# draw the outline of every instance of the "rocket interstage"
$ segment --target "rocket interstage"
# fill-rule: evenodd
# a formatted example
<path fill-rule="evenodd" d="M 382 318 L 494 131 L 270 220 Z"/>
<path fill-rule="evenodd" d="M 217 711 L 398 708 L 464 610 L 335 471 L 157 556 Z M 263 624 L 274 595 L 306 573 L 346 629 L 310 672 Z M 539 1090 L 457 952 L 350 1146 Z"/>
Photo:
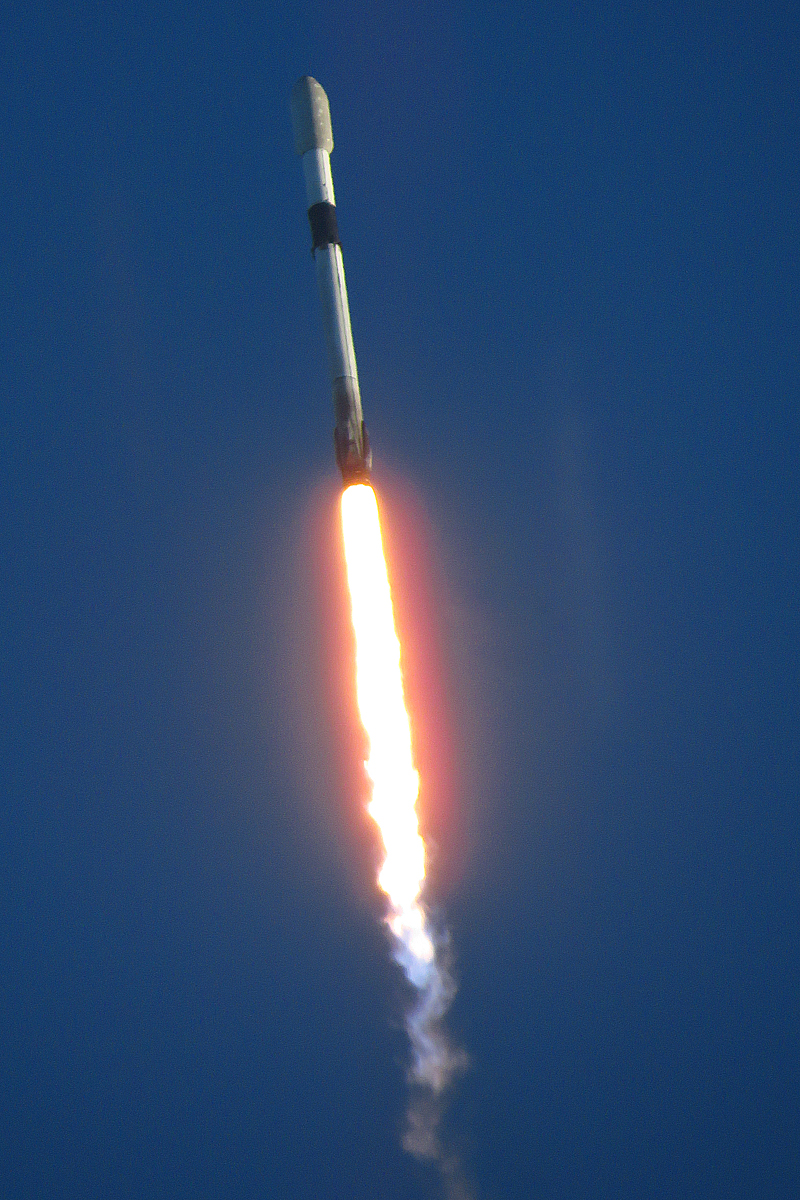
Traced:
<path fill-rule="evenodd" d="M 308 75 L 297 81 L 291 96 L 291 110 L 296 152 L 302 158 L 312 239 L 312 253 L 315 259 L 332 385 L 336 424 L 334 434 L 336 459 L 345 483 L 368 481 L 371 464 L 371 453 L 362 414 L 361 400 L 351 326 L 341 246 L 339 238 L 330 161 L 333 139 L 328 98 L 320 84 Z"/>

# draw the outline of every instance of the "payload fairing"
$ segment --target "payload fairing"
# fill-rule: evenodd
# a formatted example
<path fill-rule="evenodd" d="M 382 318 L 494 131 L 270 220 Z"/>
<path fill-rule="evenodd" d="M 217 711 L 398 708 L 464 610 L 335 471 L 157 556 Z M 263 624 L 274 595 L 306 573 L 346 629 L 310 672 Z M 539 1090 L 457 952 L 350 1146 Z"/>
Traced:
<path fill-rule="evenodd" d="M 360 392 L 352 336 L 341 246 L 339 239 L 330 162 L 333 140 L 328 98 L 320 84 L 310 76 L 304 76 L 294 86 L 290 100 L 296 152 L 302 157 L 312 238 L 312 253 L 315 259 L 332 383 L 336 425 L 334 432 L 336 459 L 346 484 L 368 481 L 371 464 L 371 453 L 362 415 Z"/>

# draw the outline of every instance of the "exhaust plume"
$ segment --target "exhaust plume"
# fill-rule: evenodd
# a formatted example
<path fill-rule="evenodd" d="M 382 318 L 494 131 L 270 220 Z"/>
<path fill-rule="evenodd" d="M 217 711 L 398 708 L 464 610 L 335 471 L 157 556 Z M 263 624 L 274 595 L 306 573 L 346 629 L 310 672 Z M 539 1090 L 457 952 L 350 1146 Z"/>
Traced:
<path fill-rule="evenodd" d="M 467 1067 L 466 1054 L 450 1045 L 441 1022 L 456 992 L 448 966 L 449 946 L 447 936 L 434 934 L 421 895 L 426 873 L 426 850 L 419 828 L 416 807 L 420 781 L 414 765 L 410 722 L 405 703 L 400 660 L 401 650 L 396 630 L 375 494 L 370 485 L 354 484 L 342 493 L 341 509 L 346 564 L 356 645 L 357 700 L 360 718 L 369 740 L 369 755 L 365 764 L 373 789 L 368 811 L 380 830 L 385 855 L 377 880 L 389 903 L 385 921 L 393 940 L 393 955 L 416 994 L 416 1001 L 405 1022 L 414 1056 L 408 1079 L 413 1091 L 403 1146 L 415 1155 L 438 1163 L 450 1196 L 469 1195 L 454 1159 L 444 1154 L 438 1136 L 442 1096 L 455 1076 Z"/>

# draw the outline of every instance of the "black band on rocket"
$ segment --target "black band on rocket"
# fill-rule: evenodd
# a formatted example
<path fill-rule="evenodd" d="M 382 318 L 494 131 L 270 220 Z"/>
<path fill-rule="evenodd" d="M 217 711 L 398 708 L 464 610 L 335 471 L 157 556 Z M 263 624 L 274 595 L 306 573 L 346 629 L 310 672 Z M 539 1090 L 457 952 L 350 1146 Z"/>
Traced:
<path fill-rule="evenodd" d="M 308 216 L 311 228 L 313 241 L 312 253 L 319 247 L 331 244 L 341 245 L 339 237 L 335 206 L 327 202 L 320 202 L 308 208 Z"/>

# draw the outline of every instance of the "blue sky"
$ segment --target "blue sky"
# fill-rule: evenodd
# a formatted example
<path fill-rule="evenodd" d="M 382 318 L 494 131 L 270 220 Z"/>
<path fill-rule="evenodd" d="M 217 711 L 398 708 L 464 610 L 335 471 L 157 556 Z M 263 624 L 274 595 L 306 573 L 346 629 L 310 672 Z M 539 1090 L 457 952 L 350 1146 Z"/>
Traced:
<path fill-rule="evenodd" d="M 797 1193 L 798 587 L 798 19 L 790 6 L 449 5 L 180 5 L 17 6 L 2 35 L 2 422 L 3 804 L 0 810 L 0 1154 L 8 1197 L 328 1197 L 414 1200 L 441 1195 L 440 1180 L 399 1148 L 405 1107 L 404 989 L 383 936 L 342 645 L 348 640 L 337 553 L 333 421 L 300 166 L 293 153 L 288 94 L 299 75 L 314 74 L 330 95 L 335 145 L 332 162 L 363 399 L 390 544 L 423 772 L 422 817 L 433 845 L 431 900 L 451 930 L 459 987 L 449 1024 L 473 1062 L 451 1099 L 446 1132 L 481 1197 L 787 1197 Z"/>

